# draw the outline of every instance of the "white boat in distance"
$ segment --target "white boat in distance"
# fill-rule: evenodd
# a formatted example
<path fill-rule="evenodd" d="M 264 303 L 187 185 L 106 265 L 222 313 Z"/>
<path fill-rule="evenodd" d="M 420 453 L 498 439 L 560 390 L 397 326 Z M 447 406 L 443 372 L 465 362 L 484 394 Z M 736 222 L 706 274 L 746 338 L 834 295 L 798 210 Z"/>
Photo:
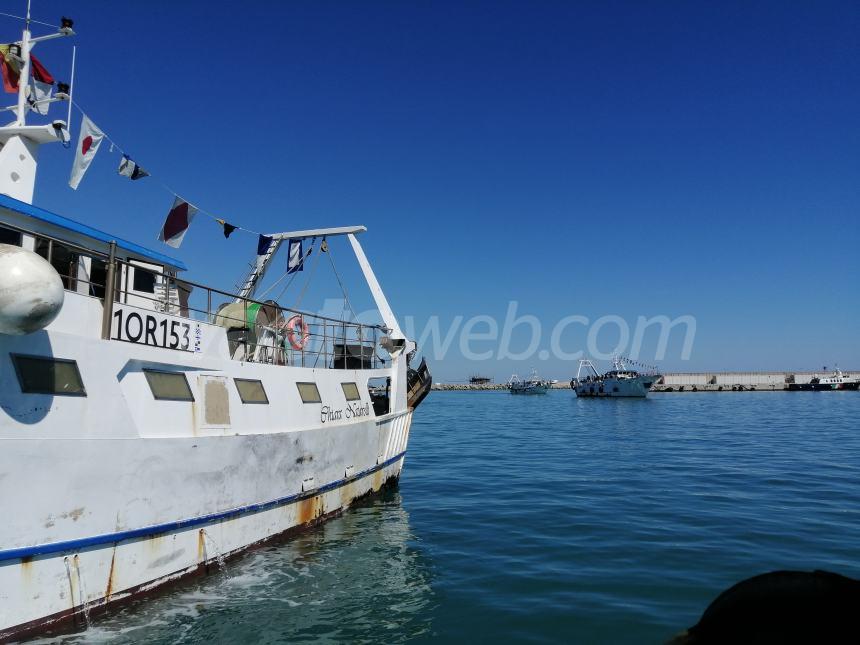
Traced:
<path fill-rule="evenodd" d="M 787 386 L 789 391 L 822 391 L 845 390 L 856 390 L 860 389 L 860 378 L 847 376 L 837 367 L 831 375 L 821 377 L 815 376 L 807 383 L 791 383 Z"/>
<path fill-rule="evenodd" d="M 633 397 L 644 398 L 653 385 L 660 377 L 656 372 L 652 373 L 642 374 L 634 370 L 627 369 L 623 358 L 616 355 L 613 359 L 613 369 L 603 374 L 599 373 L 592 362 L 587 359 L 580 360 L 576 377 L 571 382 L 571 387 L 578 397 Z"/>
<path fill-rule="evenodd" d="M 238 295 L 181 279 L 182 261 L 31 205 L 40 145 L 70 140 L 65 121 L 27 126 L 24 119 L 35 106 L 69 99 L 67 85 L 53 98 L 29 103 L 30 48 L 44 40 L 73 34 L 70 19 L 54 34 L 32 39 L 28 27 L 13 51 L 21 80 L 14 122 L 0 129 L 0 486 L 3 521 L 0 527 L 0 640 L 17 639 L 50 627 L 83 625 L 89 614 L 187 575 L 201 572 L 243 549 L 334 516 L 401 474 L 414 410 L 431 388 L 427 365 L 409 368 L 416 344 L 404 336 L 358 240 L 362 226 L 273 233 L 270 251 L 245 275 Z M 382 325 L 366 325 L 290 309 L 254 296 L 280 245 L 299 239 L 323 257 L 338 243 L 351 248 L 381 316 Z"/>
<path fill-rule="evenodd" d="M 538 376 L 536 370 L 532 370 L 531 376 L 526 380 L 520 379 L 517 374 L 512 375 L 508 383 L 509 391 L 513 394 L 545 394 L 550 386 L 549 382 L 541 379 Z"/>

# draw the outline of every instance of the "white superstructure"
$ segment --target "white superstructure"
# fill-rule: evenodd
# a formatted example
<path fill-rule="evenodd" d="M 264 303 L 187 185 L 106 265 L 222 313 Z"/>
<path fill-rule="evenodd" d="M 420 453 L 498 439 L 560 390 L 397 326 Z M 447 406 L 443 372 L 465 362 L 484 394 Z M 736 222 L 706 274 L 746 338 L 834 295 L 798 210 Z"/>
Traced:
<path fill-rule="evenodd" d="M 278 245 L 251 271 L 238 295 L 181 279 L 183 262 L 31 205 L 40 144 L 67 139 L 66 123 L 25 126 L 28 52 L 35 40 L 26 29 L 20 43 L 23 71 L 16 121 L 0 130 L 0 268 L 11 267 L 0 275 L 0 480 L 4 521 L 0 525 L 0 641 L 65 621 L 83 622 L 92 611 L 205 568 L 246 547 L 329 518 L 401 474 L 414 409 L 430 389 L 427 366 L 408 367 L 416 345 L 404 336 L 357 238 L 364 227 L 329 228 L 273 234 L 274 240 L 302 240 L 317 253 L 331 253 L 329 246 L 344 238 L 354 254 L 383 321 L 375 326 L 325 317 L 252 299 Z M 56 35 L 71 34 L 70 23 Z"/>

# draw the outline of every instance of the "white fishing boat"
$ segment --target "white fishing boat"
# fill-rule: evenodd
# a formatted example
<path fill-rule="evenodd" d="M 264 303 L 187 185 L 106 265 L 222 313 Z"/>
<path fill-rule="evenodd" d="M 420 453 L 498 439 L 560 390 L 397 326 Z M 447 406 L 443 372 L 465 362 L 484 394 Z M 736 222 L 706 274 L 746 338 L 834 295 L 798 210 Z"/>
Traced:
<path fill-rule="evenodd" d="M 787 386 L 789 391 L 821 391 L 844 390 L 856 390 L 860 389 L 860 378 L 844 374 L 838 367 L 828 376 L 813 376 L 808 383 L 791 383 Z"/>
<path fill-rule="evenodd" d="M 516 374 L 512 375 L 508 382 L 508 389 L 513 394 L 545 394 L 550 386 L 549 382 L 541 379 L 533 369 L 531 375 L 528 379 L 522 379 Z"/>
<path fill-rule="evenodd" d="M 599 373 L 591 360 L 585 359 L 580 360 L 576 377 L 571 382 L 571 387 L 576 393 L 578 397 L 633 397 L 644 398 L 660 376 L 655 372 L 643 373 L 627 368 L 623 358 L 616 355 L 613 359 L 613 369 L 603 374 Z"/>
<path fill-rule="evenodd" d="M 187 266 L 180 260 L 32 205 L 40 146 L 70 140 L 66 121 L 29 126 L 24 120 L 33 109 L 69 99 L 66 85 L 52 98 L 37 100 L 27 91 L 33 45 L 73 33 L 70 19 L 56 33 L 34 39 L 27 27 L 12 53 L 21 68 L 14 122 L 0 129 L 0 484 L 3 521 L 0 525 L 0 641 L 65 624 L 80 626 L 91 613 L 209 567 L 251 546 L 322 521 L 401 475 L 413 412 L 431 387 L 427 366 L 408 367 L 417 347 L 403 333 L 358 240 L 365 227 L 353 226 L 273 233 L 271 246 L 244 278 L 237 294 L 179 278 Z M 322 256 L 339 244 L 354 255 L 383 322 L 374 326 L 293 309 L 255 296 L 279 248 L 299 240 Z"/>

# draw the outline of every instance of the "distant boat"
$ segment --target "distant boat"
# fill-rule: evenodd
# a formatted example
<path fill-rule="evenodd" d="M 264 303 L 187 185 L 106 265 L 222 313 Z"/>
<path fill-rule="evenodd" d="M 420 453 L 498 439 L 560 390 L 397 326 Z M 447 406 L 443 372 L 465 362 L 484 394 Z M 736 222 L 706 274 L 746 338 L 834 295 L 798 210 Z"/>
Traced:
<path fill-rule="evenodd" d="M 842 390 L 856 390 L 860 389 L 860 379 L 849 376 L 845 376 L 841 370 L 836 368 L 833 374 L 829 376 L 823 377 L 814 376 L 808 383 L 789 383 L 787 388 L 791 391 L 819 391 Z"/>
<path fill-rule="evenodd" d="M 653 373 L 643 374 L 626 368 L 624 360 L 616 355 L 613 360 L 613 369 L 601 375 L 590 360 L 586 359 L 580 360 L 577 375 L 571 382 L 571 387 L 576 393 L 578 397 L 627 397 L 644 398 L 655 382 L 660 378 L 659 374 Z"/>
<path fill-rule="evenodd" d="M 535 370 L 532 370 L 530 378 L 526 380 L 521 379 L 514 373 L 508 383 L 509 391 L 513 394 L 545 394 L 549 387 L 549 382 L 539 378 Z"/>

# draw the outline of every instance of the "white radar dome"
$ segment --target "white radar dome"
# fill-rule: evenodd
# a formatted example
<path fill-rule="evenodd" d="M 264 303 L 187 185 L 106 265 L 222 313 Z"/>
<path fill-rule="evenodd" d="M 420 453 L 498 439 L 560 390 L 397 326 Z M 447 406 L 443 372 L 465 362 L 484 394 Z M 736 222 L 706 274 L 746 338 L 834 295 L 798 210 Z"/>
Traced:
<path fill-rule="evenodd" d="M 0 334 L 24 335 L 44 328 L 56 318 L 62 307 L 64 299 L 64 289 L 60 276 L 50 263 L 34 252 L 15 246 L 0 244 Z"/>

